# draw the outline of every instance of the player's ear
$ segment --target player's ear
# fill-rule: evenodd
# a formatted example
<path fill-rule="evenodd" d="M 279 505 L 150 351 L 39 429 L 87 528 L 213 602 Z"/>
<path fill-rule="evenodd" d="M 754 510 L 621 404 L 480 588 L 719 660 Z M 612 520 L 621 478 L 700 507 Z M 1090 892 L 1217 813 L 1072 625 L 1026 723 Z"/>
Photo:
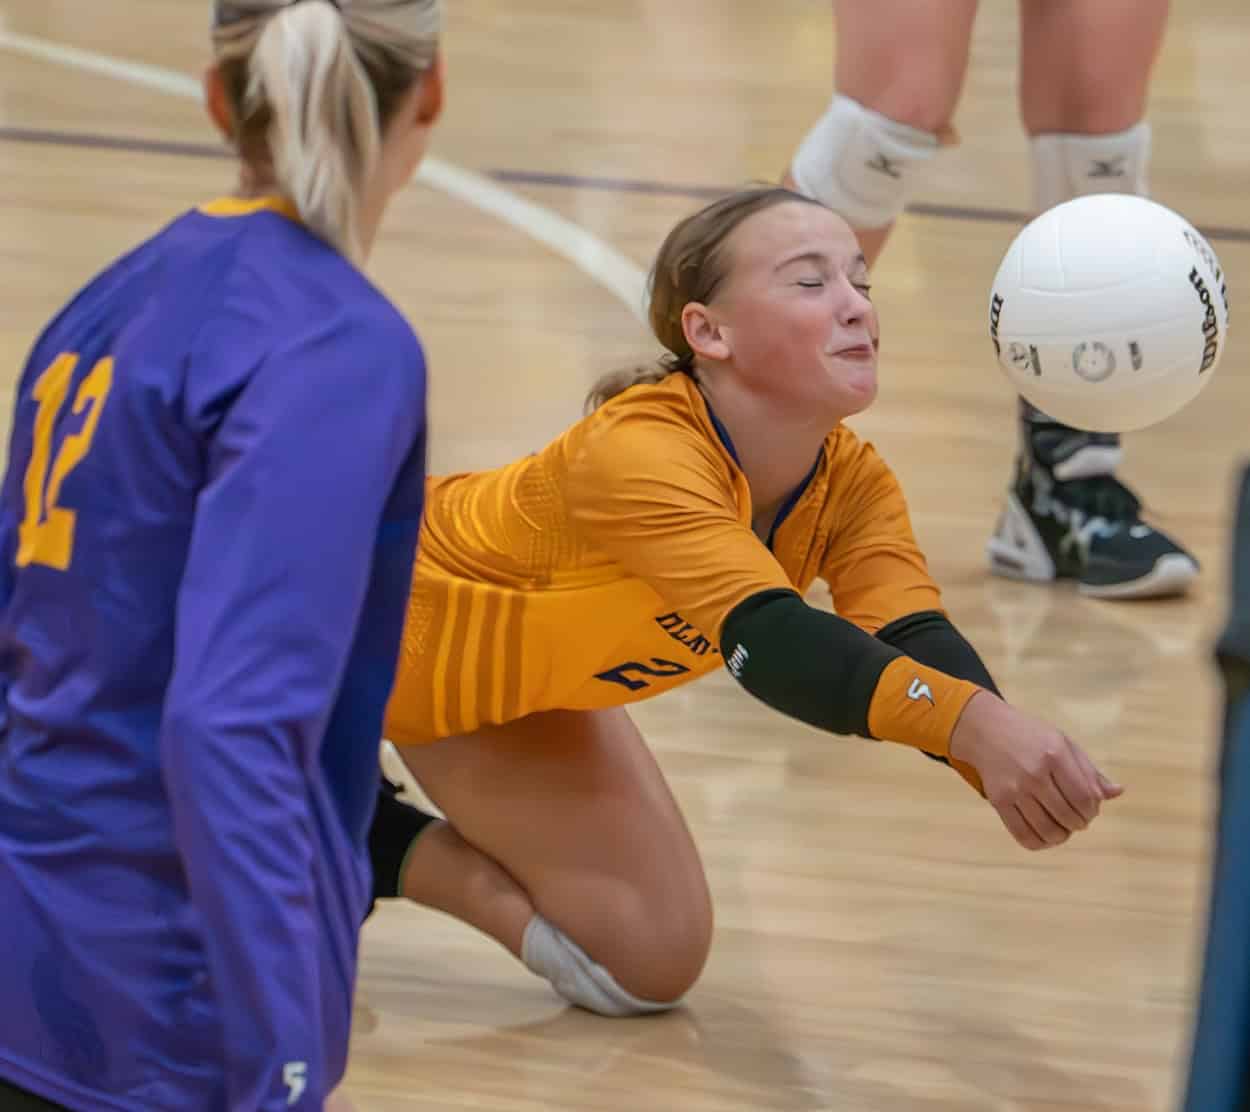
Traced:
<path fill-rule="evenodd" d="M 715 361 L 725 361 L 730 357 L 731 351 L 725 331 L 708 306 L 698 302 L 687 302 L 682 311 L 681 320 L 684 337 L 696 356 Z"/>
<path fill-rule="evenodd" d="M 446 66 L 443 53 L 439 51 L 435 56 L 433 65 L 421 78 L 421 94 L 418 107 L 418 124 L 431 128 L 441 117 L 445 100 Z"/>
<path fill-rule="evenodd" d="M 233 117 L 221 72 L 215 62 L 205 69 L 203 77 L 203 91 L 205 107 L 212 122 L 227 141 L 231 141 L 234 136 L 234 126 Z"/>

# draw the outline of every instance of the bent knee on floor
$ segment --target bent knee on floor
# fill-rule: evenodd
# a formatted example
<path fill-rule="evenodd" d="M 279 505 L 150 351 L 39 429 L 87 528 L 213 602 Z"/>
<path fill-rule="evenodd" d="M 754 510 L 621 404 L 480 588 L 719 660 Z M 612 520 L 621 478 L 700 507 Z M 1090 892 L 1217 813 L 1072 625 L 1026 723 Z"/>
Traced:
<path fill-rule="evenodd" d="M 632 993 L 646 999 L 674 1001 L 683 996 L 694 984 L 704 968 L 711 947 L 714 920 L 710 894 L 704 885 L 695 890 L 683 887 L 678 895 L 671 891 L 635 892 L 620 901 L 617 908 L 619 916 L 612 937 L 596 941 L 620 983 Z"/>
<path fill-rule="evenodd" d="M 710 915 L 706 923 L 686 922 L 675 924 L 668 930 L 639 931 L 612 961 L 612 970 L 619 983 L 631 994 L 645 1000 L 660 1002 L 676 1002 L 686 995 L 701 975 L 710 952 L 712 936 Z"/>
<path fill-rule="evenodd" d="M 712 936 L 711 908 L 695 901 L 676 912 L 641 906 L 637 910 L 614 916 L 596 915 L 593 922 L 570 926 L 567 931 L 537 915 L 526 931 L 522 957 L 529 969 L 548 980 L 566 1000 L 604 1015 L 624 1016 L 664 1010 L 679 1003 L 697 980 L 707 962 Z"/>

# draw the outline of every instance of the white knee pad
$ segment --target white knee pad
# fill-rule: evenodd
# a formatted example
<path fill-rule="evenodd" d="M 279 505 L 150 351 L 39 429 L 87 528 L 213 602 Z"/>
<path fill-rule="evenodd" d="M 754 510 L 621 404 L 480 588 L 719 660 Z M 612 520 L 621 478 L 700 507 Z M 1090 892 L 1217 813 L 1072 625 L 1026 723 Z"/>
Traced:
<path fill-rule="evenodd" d="M 898 122 L 865 107 L 850 98 L 837 93 L 826 112 L 806 135 L 793 160 L 790 171 L 799 192 L 829 206 L 857 229 L 880 228 L 893 222 L 902 212 L 912 188 L 924 165 L 936 155 L 940 145 L 938 136 Z"/>
<path fill-rule="evenodd" d="M 1128 193 L 1144 196 L 1148 194 L 1147 174 L 1151 144 L 1151 128 L 1145 120 L 1126 130 L 1102 135 L 1084 135 L 1064 133 L 1046 133 L 1035 135 L 1031 141 L 1034 176 L 1034 212 L 1039 213 L 1079 196 L 1100 193 Z"/>
<path fill-rule="evenodd" d="M 604 1016 L 618 1018 L 666 1011 L 676 1007 L 679 1001 L 659 1002 L 641 1000 L 623 989 L 606 969 L 591 960 L 578 945 L 540 916 L 535 915 L 526 928 L 522 943 L 522 961 L 531 971 L 550 982 L 557 993 L 571 1003 Z"/>

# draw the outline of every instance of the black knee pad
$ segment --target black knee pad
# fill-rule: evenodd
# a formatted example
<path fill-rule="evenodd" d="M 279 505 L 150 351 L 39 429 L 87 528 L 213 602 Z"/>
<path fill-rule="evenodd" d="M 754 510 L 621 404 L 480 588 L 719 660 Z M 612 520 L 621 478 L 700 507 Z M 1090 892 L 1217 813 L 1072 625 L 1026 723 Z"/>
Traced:
<path fill-rule="evenodd" d="M 373 903 L 368 914 L 371 914 L 378 899 L 400 897 L 401 874 L 405 858 L 413 842 L 429 823 L 435 821 L 435 817 L 397 799 L 395 787 L 384 780 L 379 790 L 375 814 L 370 828 L 368 843 L 373 875 Z"/>

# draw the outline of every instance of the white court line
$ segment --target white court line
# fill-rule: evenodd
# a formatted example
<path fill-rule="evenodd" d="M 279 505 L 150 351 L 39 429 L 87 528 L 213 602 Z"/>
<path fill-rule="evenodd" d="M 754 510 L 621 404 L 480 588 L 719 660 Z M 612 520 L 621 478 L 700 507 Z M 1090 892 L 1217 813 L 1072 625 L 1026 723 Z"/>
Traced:
<path fill-rule="evenodd" d="M 573 264 L 621 300 L 638 319 L 645 320 L 645 273 L 631 260 L 582 227 L 548 209 L 522 197 L 483 176 L 429 155 L 418 172 L 419 179 L 467 204 L 492 215 L 539 242 Z M 186 74 L 143 63 L 133 62 L 17 33 L 0 27 L 0 49 L 197 101 L 202 97 L 201 83 Z"/>

